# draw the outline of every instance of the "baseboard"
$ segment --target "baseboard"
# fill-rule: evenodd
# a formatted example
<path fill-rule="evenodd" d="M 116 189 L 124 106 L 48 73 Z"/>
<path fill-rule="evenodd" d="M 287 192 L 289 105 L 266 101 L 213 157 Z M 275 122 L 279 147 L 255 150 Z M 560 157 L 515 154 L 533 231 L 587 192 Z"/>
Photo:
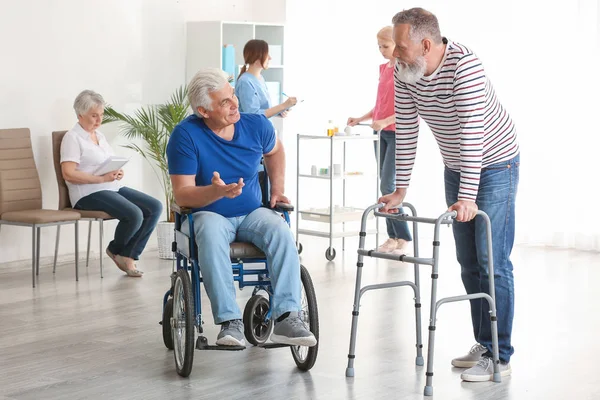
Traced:
<path fill-rule="evenodd" d="M 27 259 L 24 259 L 1 263 L 0 264 L 0 268 L 13 268 L 29 266 L 30 267 L 32 262 L 31 257 Z M 75 253 L 59 254 L 57 257 L 57 265 L 74 263 Z M 54 255 L 50 256 L 46 256 L 40 257 L 40 267 L 48 266 L 52 266 L 54 262 Z M 95 262 L 99 259 L 99 252 L 91 250 L 89 257 L 90 263 Z M 85 264 L 86 260 L 86 249 L 84 249 L 79 251 L 79 263 Z M 149 247 L 144 250 L 144 254 L 158 252 L 158 246 L 152 247 Z M 108 256 L 103 253 L 103 257 L 108 258 Z"/>

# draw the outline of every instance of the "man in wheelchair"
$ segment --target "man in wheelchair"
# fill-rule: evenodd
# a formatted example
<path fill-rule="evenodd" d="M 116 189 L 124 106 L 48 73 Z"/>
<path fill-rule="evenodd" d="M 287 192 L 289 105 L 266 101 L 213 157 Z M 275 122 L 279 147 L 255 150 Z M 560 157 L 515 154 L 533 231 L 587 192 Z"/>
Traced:
<path fill-rule="evenodd" d="M 167 149 L 168 165 L 176 204 L 192 209 L 199 265 L 210 302 L 215 324 L 222 325 L 216 343 L 223 346 L 245 346 L 244 328 L 236 298 L 230 256 L 230 244 L 235 241 L 254 243 L 266 255 L 273 292 L 272 317 L 275 323 L 271 338 L 273 342 L 297 346 L 315 346 L 317 340 L 299 316 L 301 292 L 300 264 L 294 238 L 285 220 L 276 211 L 261 206 L 262 196 L 258 176 L 259 167 L 262 157 L 271 181 L 270 200 L 271 209 L 277 202 L 290 203 L 284 194 L 285 153 L 282 144 L 276 137 L 273 126 L 263 114 L 240 114 L 237 99 L 225 73 L 218 69 L 200 70 L 188 84 L 188 97 L 194 114 L 182 121 L 172 132 Z M 182 231 L 189 234 L 187 219 L 182 225 Z"/>

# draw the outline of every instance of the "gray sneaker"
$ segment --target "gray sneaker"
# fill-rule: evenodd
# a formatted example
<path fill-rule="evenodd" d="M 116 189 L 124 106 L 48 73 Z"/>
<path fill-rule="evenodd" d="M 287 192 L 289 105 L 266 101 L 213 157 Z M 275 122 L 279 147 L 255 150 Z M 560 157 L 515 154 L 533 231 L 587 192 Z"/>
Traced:
<path fill-rule="evenodd" d="M 478 343 L 472 347 L 467 355 L 453 359 L 450 363 L 455 367 L 464 368 L 468 368 L 473 367 L 477 364 L 483 354 L 487 353 L 487 348 Z"/>
<path fill-rule="evenodd" d="M 493 380 L 493 358 L 485 356 L 487 357 L 481 357 L 477 364 L 473 367 L 468 369 L 461 374 L 461 379 L 465 381 L 472 382 L 481 382 Z M 503 377 L 511 375 L 512 370 L 509 363 L 504 363 L 500 362 L 499 369 L 501 377 Z"/>
<path fill-rule="evenodd" d="M 243 322 L 239 319 L 227 321 L 221 324 L 221 329 L 217 337 L 216 345 L 224 346 L 245 346 L 244 331 L 244 327 Z"/>
<path fill-rule="evenodd" d="M 287 318 L 286 318 L 280 322 L 276 322 L 270 340 L 276 343 L 286 344 L 294 346 L 307 346 L 311 347 L 317 345 L 317 340 L 301 318 L 299 317 L 298 312 L 290 312 Z"/>

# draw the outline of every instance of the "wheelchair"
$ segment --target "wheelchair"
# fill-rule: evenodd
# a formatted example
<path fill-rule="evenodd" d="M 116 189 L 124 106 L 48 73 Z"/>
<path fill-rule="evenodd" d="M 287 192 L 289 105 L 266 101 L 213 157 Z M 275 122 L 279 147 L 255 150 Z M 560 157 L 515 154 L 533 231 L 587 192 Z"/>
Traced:
<path fill-rule="evenodd" d="M 197 258 L 197 248 L 193 232 L 193 215 L 190 209 L 172 205 L 175 212 L 175 239 L 171 246 L 175 256 L 175 267 L 171 277 L 171 284 L 163 299 L 162 328 L 163 343 L 170 350 L 174 350 L 174 358 L 177 373 L 183 377 L 188 377 L 192 371 L 194 350 L 244 350 L 246 346 L 227 346 L 209 345 L 207 338 L 203 336 L 200 283 L 203 282 Z M 316 297 L 314 287 L 308 270 L 301 264 L 301 308 L 300 315 L 318 341 L 313 347 L 287 345 L 267 342 L 275 325 L 271 315 L 273 290 L 270 281 L 265 254 L 251 243 L 234 242 L 230 246 L 233 278 L 238 284 L 240 290 L 248 286 L 253 287 L 252 295 L 246 304 L 243 312 L 244 334 L 246 339 L 250 344 L 267 349 L 281 347 L 290 347 L 293 359 L 299 369 L 307 371 L 313 367 L 317 358 L 319 342 L 319 323 Z M 262 206 L 269 208 L 269 183 L 266 168 L 258 173 L 262 196 Z M 293 206 L 279 202 L 273 210 L 281 213 L 286 222 L 290 225 L 289 213 L 293 210 Z M 189 236 L 181 232 L 181 227 L 186 218 L 189 224 Z M 244 264 L 262 264 L 262 267 L 246 268 Z"/>

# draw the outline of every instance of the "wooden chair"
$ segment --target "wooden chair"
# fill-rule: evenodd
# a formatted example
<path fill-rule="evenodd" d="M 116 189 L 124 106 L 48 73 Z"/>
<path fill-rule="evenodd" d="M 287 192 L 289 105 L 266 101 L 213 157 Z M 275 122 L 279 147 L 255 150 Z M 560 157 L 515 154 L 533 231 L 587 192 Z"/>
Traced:
<path fill-rule="evenodd" d="M 85 220 L 89 221 L 87 248 L 86 261 L 86 268 L 89 264 L 89 259 L 91 239 L 92 223 L 96 220 L 99 224 L 99 247 L 100 269 L 101 278 L 103 278 L 103 222 L 114 218 L 108 214 L 102 211 L 96 211 L 73 209 L 71 204 L 67 186 L 63 177 L 60 162 L 60 151 L 62 140 L 67 131 L 54 131 L 52 134 L 52 141 L 54 165 L 58 185 L 59 197 L 59 210 L 78 212 L 81 216 L 81 220 Z M 57 227 L 56 249 L 58 249 L 58 243 L 60 235 L 60 226 Z M 55 251 L 54 268 L 56 268 L 57 251 Z"/>
<path fill-rule="evenodd" d="M 75 230 L 75 270 L 76 280 L 78 280 L 78 222 L 81 216 L 77 211 L 49 210 L 42 208 L 42 195 L 40 181 L 33 154 L 29 128 L 20 128 L 18 129 L 0 129 L 0 226 L 5 225 L 23 226 L 32 228 L 32 284 L 35 288 L 36 278 L 39 273 L 39 268 L 41 228 L 48 226 L 57 226 L 57 230 L 63 224 L 74 224 Z M 55 248 L 58 249 L 58 241 Z"/>

